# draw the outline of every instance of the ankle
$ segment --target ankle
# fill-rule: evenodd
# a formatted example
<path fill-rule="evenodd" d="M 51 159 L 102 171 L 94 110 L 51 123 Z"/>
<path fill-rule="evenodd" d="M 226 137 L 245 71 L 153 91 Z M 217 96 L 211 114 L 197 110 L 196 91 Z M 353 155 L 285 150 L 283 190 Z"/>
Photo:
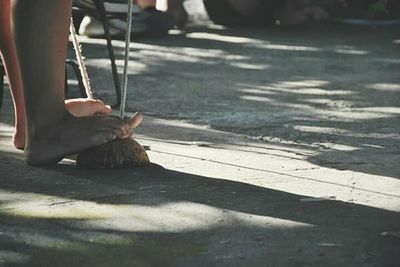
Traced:
<path fill-rule="evenodd" d="M 46 132 L 50 132 L 54 130 L 58 125 L 62 125 L 64 121 L 74 117 L 65 109 L 66 110 L 60 113 L 50 115 L 52 116 L 44 115 L 40 115 L 36 118 L 28 118 L 27 121 L 26 134 L 28 138 L 28 139 L 32 139 L 39 138 Z"/>

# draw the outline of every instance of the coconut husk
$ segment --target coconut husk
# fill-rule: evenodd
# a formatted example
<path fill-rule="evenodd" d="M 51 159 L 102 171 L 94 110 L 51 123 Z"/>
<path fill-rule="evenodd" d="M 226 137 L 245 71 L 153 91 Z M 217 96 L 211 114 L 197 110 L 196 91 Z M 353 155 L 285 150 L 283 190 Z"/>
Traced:
<path fill-rule="evenodd" d="M 144 166 L 150 163 L 149 158 L 144 148 L 136 141 L 132 138 L 128 138 L 126 139 L 117 139 L 100 146 L 94 147 L 83 151 L 78 154 L 77 161 L 77 166 L 85 168 L 102 169 L 109 169 L 124 168 L 137 167 Z"/>

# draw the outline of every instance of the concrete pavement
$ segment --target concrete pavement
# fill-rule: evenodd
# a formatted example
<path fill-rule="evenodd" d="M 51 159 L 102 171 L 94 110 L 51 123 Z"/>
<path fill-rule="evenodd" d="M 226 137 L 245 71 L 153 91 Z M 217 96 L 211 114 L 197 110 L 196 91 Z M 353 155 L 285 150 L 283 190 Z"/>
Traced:
<path fill-rule="evenodd" d="M 52 168 L 34 168 L 25 165 L 22 153 L 11 146 L 13 114 L 9 93 L 0 116 L 0 266 L 398 266 L 400 259 L 400 154 L 399 143 L 400 135 L 399 36 L 394 28 L 369 29 L 330 25 L 299 29 L 244 29 L 228 30 L 212 25 L 191 27 L 186 35 L 176 33 L 163 40 L 145 40 L 132 44 L 133 51 L 128 105 L 130 111 L 143 110 L 147 116 L 137 135 L 138 142 L 150 147 L 149 155 L 154 165 L 144 168 L 107 171 L 82 170 L 74 167 L 74 160 L 67 159 Z M 111 82 L 103 40 L 83 39 L 84 50 L 97 96 L 112 102 Z M 123 42 L 115 41 L 117 53 L 121 57 Z"/>

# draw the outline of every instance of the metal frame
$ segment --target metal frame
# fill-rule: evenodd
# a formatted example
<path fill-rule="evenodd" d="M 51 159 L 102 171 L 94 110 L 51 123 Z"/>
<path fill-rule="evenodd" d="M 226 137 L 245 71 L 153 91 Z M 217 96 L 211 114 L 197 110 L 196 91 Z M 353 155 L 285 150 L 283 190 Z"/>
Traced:
<path fill-rule="evenodd" d="M 111 64 L 111 68 L 113 79 L 116 95 L 117 103 L 112 107 L 119 107 L 121 104 L 121 83 L 117 68 L 115 61 L 115 56 L 110 32 L 110 28 L 108 24 L 108 19 L 109 15 L 107 15 L 104 4 L 104 0 L 92 0 L 94 5 L 94 9 L 90 8 L 86 8 L 78 5 L 74 7 L 100 20 L 102 24 L 107 44 L 107 49 Z"/>
<path fill-rule="evenodd" d="M 67 59 L 65 63 L 65 68 L 66 66 L 65 73 L 66 73 L 65 78 L 65 93 L 67 93 L 68 89 L 69 89 L 67 81 L 68 80 L 67 73 L 67 66 L 69 65 L 73 70 L 78 82 L 79 92 L 80 90 L 81 97 L 85 98 L 87 97 L 85 89 L 83 83 L 82 79 L 77 62 L 74 60 Z M 3 64 L 0 60 L 0 110 L 2 109 L 4 97 L 4 78 L 6 75 L 5 69 Z"/>
<path fill-rule="evenodd" d="M 0 59 L 0 110 L 1 110 L 3 102 L 4 92 L 4 78 L 6 74 L 5 71 L 4 67 Z"/>
<path fill-rule="evenodd" d="M 86 98 L 88 97 L 86 93 L 85 86 L 84 87 L 82 76 L 80 71 L 79 66 L 76 60 L 68 59 L 67 59 L 65 63 L 65 94 L 67 95 L 69 89 L 68 80 L 68 66 L 70 66 L 71 67 L 78 82 L 78 87 L 82 98 Z"/>

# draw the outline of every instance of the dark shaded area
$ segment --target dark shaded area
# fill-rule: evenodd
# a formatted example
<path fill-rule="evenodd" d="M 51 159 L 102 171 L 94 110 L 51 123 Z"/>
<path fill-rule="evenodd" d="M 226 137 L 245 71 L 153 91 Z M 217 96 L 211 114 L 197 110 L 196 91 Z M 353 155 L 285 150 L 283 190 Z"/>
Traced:
<path fill-rule="evenodd" d="M 323 25 L 302 29 L 263 28 L 241 29 L 216 29 L 204 27 L 194 27 L 184 34 L 159 40 L 149 39 L 137 42 L 132 54 L 132 60 L 145 66 L 130 75 L 131 86 L 128 106 L 131 111 L 140 110 L 159 117 L 183 120 L 232 133 L 242 134 L 262 148 L 265 143 L 278 144 L 276 151 L 269 149 L 261 150 L 266 156 L 298 147 L 313 151 L 307 160 L 319 166 L 399 178 L 399 92 L 396 86 L 399 82 L 398 32 L 396 28 L 361 28 L 333 25 Z M 53 168 L 41 169 L 26 166 L 21 155 L 2 151 L 0 155 L 0 189 L 5 197 L 0 199 L 1 206 L 19 201 L 5 196 L 22 194 L 22 202 L 26 194 L 33 193 L 69 199 L 68 203 L 54 203 L 55 207 L 82 200 L 101 205 L 133 205 L 154 208 L 176 203 L 194 204 L 223 211 L 217 223 L 198 216 L 197 211 L 175 214 L 182 218 L 209 222 L 209 228 L 178 231 L 139 231 L 113 228 L 113 224 L 96 226 L 93 220 L 27 217 L 0 208 L 0 265 L 17 266 L 269 266 L 398 266 L 400 245 L 398 237 L 381 234 L 385 232 L 398 232 L 399 213 L 352 203 L 333 201 L 311 203 L 301 202 L 303 196 L 237 182 L 173 171 L 155 165 L 138 170 L 90 171 L 63 164 Z M 113 99 L 112 80 L 108 65 L 99 63 L 107 60 L 105 45 L 92 43 L 83 44 L 96 94 L 107 100 Z M 142 133 L 148 137 L 167 142 L 193 141 L 201 135 L 210 147 L 230 143 L 219 136 L 208 134 L 206 130 L 192 129 L 172 125 L 156 126 Z M 279 222 L 265 225 L 249 223 L 258 216 L 293 221 L 308 225 L 288 228 Z M 12 125 L 12 108 L 0 113 L 2 122 Z M 162 136 L 155 127 L 169 127 L 177 136 Z M 232 213 L 245 213 L 250 221 L 236 220 Z M 350 151 L 336 149 L 329 144 L 348 146 L 358 148 Z M 300 85 L 304 80 L 324 81 L 314 86 Z M 0 139 L 9 140 L 9 132 L 0 131 Z M 388 88 L 371 88 L 377 84 L 390 84 Z M 117 54 L 121 59 L 122 49 L 117 47 Z M 239 148 L 245 151 L 249 148 L 244 145 Z M 238 164 L 232 166 L 252 168 Z M 347 117 L 339 112 L 347 112 Z"/>
<path fill-rule="evenodd" d="M 25 193 L 36 193 L 78 200 L 90 201 L 97 204 L 134 205 L 157 207 L 171 203 L 192 203 L 204 205 L 222 210 L 227 214 L 232 211 L 246 213 L 250 216 L 265 216 L 310 224 L 310 227 L 297 227 L 255 226 L 241 221 L 225 223 L 222 216 L 220 223 L 207 229 L 178 232 L 149 232 L 123 231 L 116 229 L 85 225 L 85 220 L 33 218 L 6 215 L 1 210 L 0 243 L 1 249 L 29 256 L 29 260 L 23 264 L 8 263 L 7 266 L 69 266 L 73 265 L 108 266 L 115 264 L 122 266 L 201 266 L 271 266 L 318 266 L 397 266 L 399 259 L 400 240 L 382 236 L 382 232 L 396 231 L 400 217 L 398 213 L 337 201 L 306 203 L 300 201 L 304 196 L 254 186 L 247 184 L 171 171 L 155 165 L 142 169 L 109 171 L 85 171 L 69 165 L 61 165 L 47 170 L 28 167 L 14 156 L 2 153 L 0 160 L 0 167 L 9 175 L 0 179 L 0 189 L 6 192 Z M 53 179 L 45 178 L 51 173 L 55 174 Z M 196 211 L 183 217 L 195 216 Z M 1 204 L 10 203 L 3 199 Z"/>
<path fill-rule="evenodd" d="M 205 7 L 210 18 L 213 22 L 217 24 L 229 26 L 233 26 L 270 25 L 275 23 L 276 12 L 277 12 L 285 5 L 285 1 L 273 1 L 267 0 L 263 1 L 259 1 L 257 8 L 252 14 L 246 16 L 242 14 L 231 5 L 230 1 L 226 0 L 205 0 L 204 3 Z"/>
<path fill-rule="evenodd" d="M 399 18 L 400 13 L 400 3 L 396 0 L 383 1 L 371 0 L 324 0 L 320 1 L 294 0 L 267 0 L 251 1 L 246 5 L 250 11 L 245 12 L 233 6 L 232 1 L 226 0 L 204 0 L 204 4 L 210 18 L 214 23 L 227 26 L 271 25 L 282 19 L 290 24 L 297 25 L 301 27 L 309 23 L 318 23 L 320 19 L 310 19 L 314 16 L 312 10 L 318 8 L 324 10 L 322 12 L 332 17 L 328 19 L 340 19 L 344 18 L 351 19 L 382 20 L 387 20 Z M 310 17 L 302 21 L 298 19 L 303 16 Z"/>

